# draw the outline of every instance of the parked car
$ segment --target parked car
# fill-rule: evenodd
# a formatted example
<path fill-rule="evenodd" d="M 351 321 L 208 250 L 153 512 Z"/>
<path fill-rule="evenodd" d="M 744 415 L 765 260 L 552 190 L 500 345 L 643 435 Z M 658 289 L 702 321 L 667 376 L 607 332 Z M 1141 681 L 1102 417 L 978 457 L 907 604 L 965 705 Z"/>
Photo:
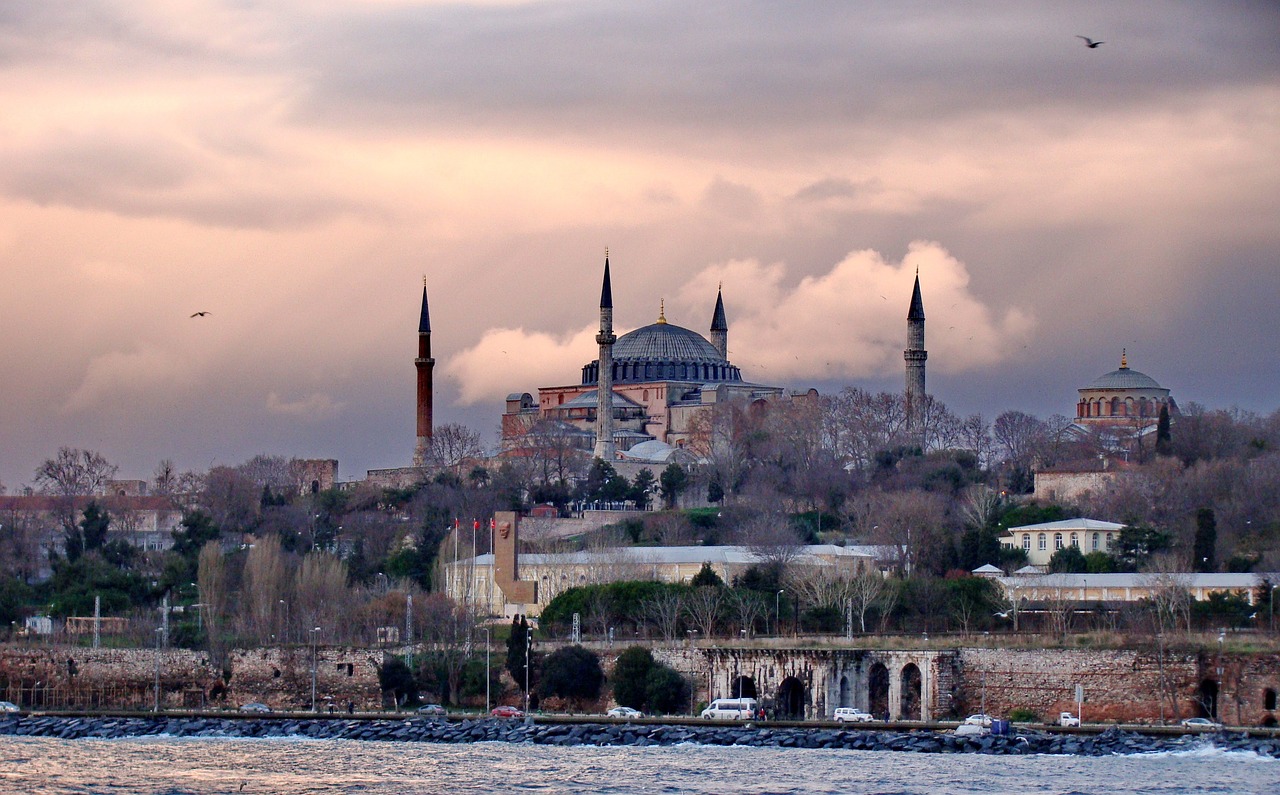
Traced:
<path fill-rule="evenodd" d="M 848 707 L 841 707 L 834 710 L 833 719 L 837 722 L 869 722 L 875 720 L 872 715 L 860 709 Z"/>
<path fill-rule="evenodd" d="M 1190 728 L 1205 729 L 1217 729 L 1222 728 L 1222 724 L 1203 717 L 1184 718 L 1180 722 L 1182 726 Z"/>
<path fill-rule="evenodd" d="M 1080 727 L 1080 719 L 1070 712 L 1061 712 L 1059 718 L 1059 725 L 1065 727 Z"/>
<path fill-rule="evenodd" d="M 607 717 L 630 719 L 643 718 L 644 714 L 640 711 L 630 707 L 624 706 L 617 706 L 607 711 Z"/>
<path fill-rule="evenodd" d="M 491 715 L 495 717 L 506 718 L 519 718 L 524 717 L 524 712 L 516 707 L 507 705 L 503 705 L 491 709 Z"/>
<path fill-rule="evenodd" d="M 971 725 L 975 725 L 987 728 L 991 727 L 993 718 L 990 715 L 978 713 L 980 714 L 969 715 L 964 721 L 965 724 Z"/>
<path fill-rule="evenodd" d="M 15 713 L 20 712 L 20 707 L 12 702 L 8 701 L 0 701 L 0 713 Z"/>
<path fill-rule="evenodd" d="M 427 704 L 417 709 L 417 713 L 421 715 L 443 717 L 448 713 L 442 705 L 436 704 Z"/>
<path fill-rule="evenodd" d="M 272 712 L 271 708 L 265 704 L 260 702 L 250 702 L 241 705 L 240 710 L 244 712 L 263 713 L 268 713 Z"/>

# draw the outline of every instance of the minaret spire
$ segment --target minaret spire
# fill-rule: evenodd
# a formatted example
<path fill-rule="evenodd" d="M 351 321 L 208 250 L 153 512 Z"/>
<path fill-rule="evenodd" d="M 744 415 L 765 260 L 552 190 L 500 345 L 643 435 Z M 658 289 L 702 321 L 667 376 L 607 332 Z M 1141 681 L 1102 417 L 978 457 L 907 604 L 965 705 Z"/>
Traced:
<path fill-rule="evenodd" d="M 613 308 L 608 250 L 606 254 L 600 306 L 600 327 L 596 339 L 599 346 L 596 433 L 594 456 L 611 463 L 615 457 L 615 445 L 613 435 L 613 398 L 612 347 L 617 338 L 613 331 Z"/>
<path fill-rule="evenodd" d="M 917 268 L 914 285 L 907 318 L 907 348 L 904 352 L 905 368 L 905 399 L 907 415 L 907 432 L 913 442 L 923 445 L 923 411 L 926 392 L 925 379 L 925 364 L 927 357 L 925 347 L 925 318 L 922 301 L 918 268 Z"/>
<path fill-rule="evenodd" d="M 722 296 L 722 283 L 717 290 L 717 297 L 710 328 L 711 336 L 710 341 L 722 358 L 727 359 L 727 337 L 728 329 Z"/>
<path fill-rule="evenodd" d="M 431 354 L 431 332 L 426 281 L 424 275 L 418 338 L 418 355 L 415 361 L 417 377 L 416 440 L 413 459 L 414 465 L 420 467 L 425 465 L 433 435 L 433 370 L 435 361 Z"/>

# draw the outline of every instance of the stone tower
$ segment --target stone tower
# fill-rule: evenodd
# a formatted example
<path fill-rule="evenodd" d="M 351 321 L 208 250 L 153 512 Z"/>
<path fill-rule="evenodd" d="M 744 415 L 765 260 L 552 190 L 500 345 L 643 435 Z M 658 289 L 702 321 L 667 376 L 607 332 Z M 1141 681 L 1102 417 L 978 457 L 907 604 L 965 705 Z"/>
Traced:
<path fill-rule="evenodd" d="M 926 392 L 925 370 L 927 355 L 925 348 L 925 318 L 922 302 L 919 277 L 917 268 L 914 286 L 907 318 L 907 348 L 904 352 L 905 366 L 905 400 L 907 415 L 907 430 L 913 441 L 920 442 L 923 434 L 923 403 Z"/>
<path fill-rule="evenodd" d="M 418 335 L 418 353 L 415 363 L 417 375 L 416 441 L 413 459 L 414 466 L 420 467 L 425 465 L 433 434 L 433 368 L 435 362 L 431 355 L 431 337 L 426 280 L 424 276 L 420 320 Z"/>
<path fill-rule="evenodd" d="M 596 440 L 593 453 L 595 457 L 611 463 L 615 458 L 613 398 L 612 348 L 617 339 L 613 331 L 613 311 L 608 253 L 607 249 L 600 303 L 600 327 L 596 339 L 599 346 L 598 386 L 597 397 Z"/>
<path fill-rule="evenodd" d="M 718 287 L 716 302 L 710 329 L 710 341 L 722 358 L 727 359 L 727 340 L 728 328 L 722 298 L 722 290 Z"/>

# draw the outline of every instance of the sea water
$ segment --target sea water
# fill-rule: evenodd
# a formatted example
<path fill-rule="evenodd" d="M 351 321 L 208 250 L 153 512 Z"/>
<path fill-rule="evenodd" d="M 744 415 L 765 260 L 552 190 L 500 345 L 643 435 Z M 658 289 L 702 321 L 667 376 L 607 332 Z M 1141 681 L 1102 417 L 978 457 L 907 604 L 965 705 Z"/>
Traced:
<path fill-rule="evenodd" d="M 154 795 L 353 793 L 376 795 L 410 793 L 689 793 L 713 795 L 744 793 L 876 793 L 944 795 L 953 793 L 1087 795 L 1251 793 L 1274 795 L 1280 791 L 1280 761 L 1250 753 L 1220 751 L 1207 744 L 1185 752 L 1100 757 L 949 755 L 915 753 L 684 745 L 664 747 L 556 747 L 507 743 L 445 744 L 296 739 L 145 738 L 108 740 L 0 737 L 0 793 Z"/>

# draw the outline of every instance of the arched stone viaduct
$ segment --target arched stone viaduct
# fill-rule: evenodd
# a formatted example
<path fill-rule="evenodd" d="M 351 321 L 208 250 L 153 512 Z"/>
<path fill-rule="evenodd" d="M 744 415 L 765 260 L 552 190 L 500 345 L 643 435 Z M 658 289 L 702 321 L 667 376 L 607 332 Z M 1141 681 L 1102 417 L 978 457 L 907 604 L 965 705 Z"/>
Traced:
<path fill-rule="evenodd" d="M 754 696 L 771 715 L 779 719 L 829 720 L 837 707 L 858 707 L 881 719 L 926 721 L 955 716 L 960 661 L 957 652 L 948 650 L 757 649 L 731 648 L 689 649 L 672 663 L 694 675 L 701 695 L 707 699 Z"/>

